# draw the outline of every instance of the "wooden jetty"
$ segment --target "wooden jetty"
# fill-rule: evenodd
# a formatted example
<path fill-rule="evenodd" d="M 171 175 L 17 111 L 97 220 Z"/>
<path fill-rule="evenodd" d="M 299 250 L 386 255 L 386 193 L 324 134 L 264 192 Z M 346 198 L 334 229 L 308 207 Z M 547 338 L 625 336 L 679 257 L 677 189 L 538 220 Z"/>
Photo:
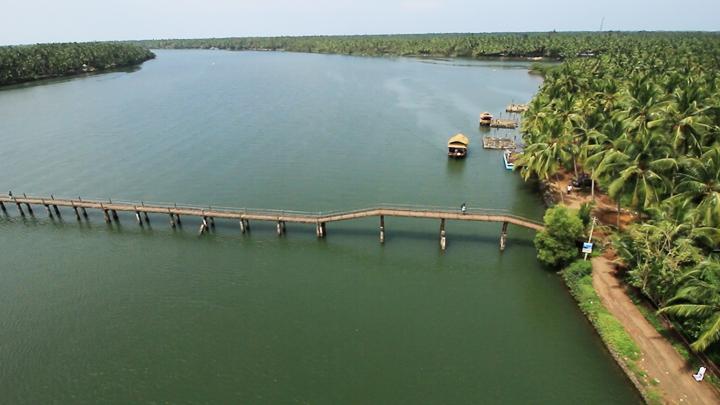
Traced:
<path fill-rule="evenodd" d="M 381 244 L 385 239 L 385 217 L 421 218 L 440 220 L 440 246 L 444 251 L 447 243 L 446 239 L 445 224 L 447 220 L 487 222 L 501 223 L 500 250 L 505 249 L 509 224 L 541 232 L 545 228 L 541 222 L 515 215 L 505 210 L 481 209 L 468 209 L 464 213 L 457 209 L 403 205 L 384 205 L 358 210 L 311 213 L 307 212 L 258 209 L 205 207 L 187 205 L 101 200 L 55 198 L 54 196 L 46 197 L 0 195 L 0 210 L 8 216 L 7 205 L 16 206 L 19 215 L 26 217 L 25 209 L 30 216 L 34 216 L 33 206 L 44 207 L 49 218 L 61 217 L 60 207 L 70 209 L 78 221 L 88 220 L 88 209 L 102 211 L 106 223 L 119 222 L 118 212 L 133 213 L 139 226 L 150 223 L 149 214 L 157 215 L 167 215 L 172 229 L 182 225 L 181 217 L 194 217 L 201 220 L 199 235 L 208 232 L 215 226 L 215 218 L 238 221 L 240 232 L 245 233 L 250 231 L 250 221 L 275 222 L 278 235 L 286 234 L 286 223 L 313 224 L 318 238 L 323 238 L 327 235 L 326 227 L 327 223 L 371 217 L 379 217 L 380 226 L 379 231 Z"/>
<path fill-rule="evenodd" d="M 491 129 L 492 128 L 496 128 L 513 129 L 518 127 L 518 122 L 513 120 L 495 119 L 493 119 L 490 124 Z"/>
<path fill-rule="evenodd" d="M 516 149 L 516 144 L 514 140 L 509 138 L 501 138 L 497 137 L 485 136 L 483 139 L 483 148 L 488 149 Z"/>
<path fill-rule="evenodd" d="M 520 104 L 510 103 L 506 108 L 506 112 L 513 113 L 522 113 L 528 110 L 528 108 L 529 108 L 527 104 Z"/>

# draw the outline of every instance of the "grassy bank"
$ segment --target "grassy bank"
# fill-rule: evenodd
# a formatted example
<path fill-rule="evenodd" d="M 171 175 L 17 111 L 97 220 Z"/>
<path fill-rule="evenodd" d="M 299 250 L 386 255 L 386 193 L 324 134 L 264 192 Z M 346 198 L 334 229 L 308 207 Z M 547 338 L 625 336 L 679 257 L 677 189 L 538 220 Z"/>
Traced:
<path fill-rule="evenodd" d="M 595 328 L 612 355 L 640 392 L 647 403 L 654 404 L 662 404 L 662 398 L 659 392 L 652 387 L 656 382 L 648 380 L 646 373 L 642 371 L 637 363 L 640 358 L 640 349 L 620 323 L 602 304 L 592 284 L 592 266 L 590 262 L 578 260 L 566 268 L 560 273 L 573 296 L 577 301 L 580 308 Z"/>

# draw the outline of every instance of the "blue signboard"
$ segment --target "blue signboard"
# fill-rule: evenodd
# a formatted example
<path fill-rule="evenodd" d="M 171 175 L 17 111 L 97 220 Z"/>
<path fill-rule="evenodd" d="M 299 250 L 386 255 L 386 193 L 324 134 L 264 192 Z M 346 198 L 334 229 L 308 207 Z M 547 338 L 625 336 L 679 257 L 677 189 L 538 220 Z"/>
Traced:
<path fill-rule="evenodd" d="M 583 243 L 582 253 L 592 253 L 593 243 L 585 242 L 587 243 Z"/>

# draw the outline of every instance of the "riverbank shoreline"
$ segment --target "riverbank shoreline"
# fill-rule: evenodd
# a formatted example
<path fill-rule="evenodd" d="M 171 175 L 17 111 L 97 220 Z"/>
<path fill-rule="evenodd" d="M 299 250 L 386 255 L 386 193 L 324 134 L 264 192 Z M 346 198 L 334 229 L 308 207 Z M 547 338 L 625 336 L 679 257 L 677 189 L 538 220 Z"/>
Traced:
<path fill-rule="evenodd" d="M 606 308 L 594 287 L 594 279 L 590 262 L 577 261 L 559 272 L 569 291 L 577 303 L 579 308 L 593 327 L 611 356 L 622 370 L 645 402 L 649 404 L 662 404 L 659 393 L 649 387 L 649 382 L 644 379 L 648 376 L 639 368 L 637 363 L 640 359 L 640 349 L 632 338 L 619 321 Z"/>

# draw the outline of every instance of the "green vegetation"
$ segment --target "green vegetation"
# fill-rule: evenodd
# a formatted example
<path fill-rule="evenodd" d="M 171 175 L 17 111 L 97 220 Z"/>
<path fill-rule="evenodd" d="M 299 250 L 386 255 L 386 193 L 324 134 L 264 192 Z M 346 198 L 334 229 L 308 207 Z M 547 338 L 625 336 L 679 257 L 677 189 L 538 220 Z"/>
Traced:
<path fill-rule="evenodd" d="M 550 32 L 546 33 L 427 34 L 401 35 L 322 36 L 288 37 L 215 38 L 201 39 L 167 39 L 140 41 L 133 42 L 152 49 L 162 48 L 169 49 L 209 49 L 214 48 L 232 50 L 278 50 L 298 52 L 325 53 L 359 55 L 432 56 L 437 57 L 543 57 L 557 59 L 572 58 L 578 56 L 590 56 L 607 53 L 614 54 L 626 51 L 629 43 L 634 48 L 640 49 L 649 44 L 656 44 L 660 46 L 680 38 L 692 41 L 705 38 L 709 41 L 717 40 L 718 36 L 714 34 L 680 33 L 636 33 L 614 32 L 592 33 L 564 33 Z M 546 70 L 538 65 L 540 71 Z"/>
<path fill-rule="evenodd" d="M 44 44 L 0 47 L 0 85 L 19 83 L 54 77 L 64 76 L 136 65 L 156 56 L 148 50 L 137 45 L 120 43 L 96 43 L 78 43 Z"/>
<path fill-rule="evenodd" d="M 566 265 L 578 257 L 579 251 L 578 242 L 583 235 L 584 226 L 580 218 L 563 206 L 558 206 L 547 210 L 544 216 L 545 230 L 537 234 L 534 240 L 534 243 L 537 250 L 537 256 L 540 262 L 546 265 L 559 268 Z"/>
<path fill-rule="evenodd" d="M 525 114 L 522 127 L 526 144 L 525 153 L 517 163 L 524 178 L 536 177 L 546 181 L 562 168 L 578 175 L 582 172 L 590 174 L 595 185 L 606 191 L 619 205 L 630 209 L 639 220 L 613 238 L 614 247 L 627 267 L 627 281 L 638 289 L 663 312 L 673 316 L 685 334 L 693 341 L 692 349 L 717 355 L 720 344 L 720 183 L 720 37 L 713 34 L 648 35 L 641 40 L 627 40 L 593 58 L 572 58 L 545 73 L 546 80 Z"/>
<path fill-rule="evenodd" d="M 560 273 L 569 287 L 572 294 L 577 300 L 581 309 L 596 327 L 599 333 L 612 350 L 626 360 L 633 362 L 640 359 L 640 351 L 636 344 L 622 326 L 607 310 L 602 304 L 592 285 L 592 266 L 590 261 L 577 260 Z"/>
<path fill-rule="evenodd" d="M 646 373 L 641 370 L 637 363 L 640 358 L 640 349 L 620 323 L 602 304 L 592 284 L 592 266 L 590 261 L 577 260 L 566 268 L 560 273 L 573 296 L 577 301 L 580 308 L 594 326 L 609 349 L 618 360 L 628 373 L 632 373 L 633 379 L 641 385 L 638 387 L 648 403 L 662 403 L 661 396 L 651 385 L 656 385 L 656 381 L 648 381 Z"/>

